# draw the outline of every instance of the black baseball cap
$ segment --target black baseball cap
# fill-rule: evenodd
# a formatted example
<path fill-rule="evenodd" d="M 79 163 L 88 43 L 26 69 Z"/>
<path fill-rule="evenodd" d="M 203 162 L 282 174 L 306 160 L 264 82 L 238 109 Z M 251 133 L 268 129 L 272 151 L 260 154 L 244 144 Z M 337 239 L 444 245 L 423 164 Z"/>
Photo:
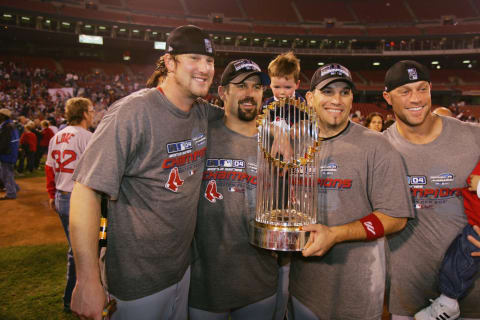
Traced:
<path fill-rule="evenodd" d="M 430 74 L 428 68 L 421 64 L 415 61 L 411 60 L 403 60 L 396 63 L 388 69 L 385 78 L 385 91 L 390 92 L 396 88 L 408 83 L 412 83 L 420 81 L 425 81 L 430 82 Z"/>
<path fill-rule="evenodd" d="M 350 71 L 345 67 L 337 63 L 332 63 L 321 67 L 317 69 L 311 79 L 310 90 L 311 92 L 316 88 L 321 89 L 333 82 L 341 81 L 348 83 L 353 90 L 355 87 L 351 75 Z"/>
<path fill-rule="evenodd" d="M 269 76 L 265 73 L 261 71 L 260 67 L 254 62 L 248 59 L 238 59 L 230 62 L 225 69 L 221 77 L 221 86 L 224 86 L 230 83 L 236 84 L 241 83 L 248 78 L 255 75 L 259 76 L 261 80 L 261 84 L 267 86 L 270 84 L 270 80 Z"/>
<path fill-rule="evenodd" d="M 209 56 L 213 57 L 215 53 L 213 43 L 210 38 L 210 36 L 201 29 L 193 25 L 185 25 L 175 28 L 170 34 L 167 39 L 167 48 L 165 52 L 175 54 L 200 54 Z"/>

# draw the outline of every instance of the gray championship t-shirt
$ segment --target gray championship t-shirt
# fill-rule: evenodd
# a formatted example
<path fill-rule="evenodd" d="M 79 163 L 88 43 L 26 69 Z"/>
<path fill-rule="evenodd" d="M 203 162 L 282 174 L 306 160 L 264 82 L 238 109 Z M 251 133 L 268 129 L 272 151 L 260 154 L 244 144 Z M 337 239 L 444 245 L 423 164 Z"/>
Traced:
<path fill-rule="evenodd" d="M 197 225 L 195 233 L 196 257 L 192 263 L 189 305 L 195 308 L 215 312 L 223 312 L 259 301 L 275 294 L 277 288 L 278 264 L 271 251 L 258 248 L 249 244 L 249 224 L 255 217 L 257 158 L 257 137 L 247 137 L 232 131 L 221 120 L 210 124 L 208 137 L 207 160 L 203 178 L 199 203 Z"/>
<path fill-rule="evenodd" d="M 178 110 L 157 88 L 138 91 L 114 103 L 109 109 L 94 134 L 74 174 L 73 179 L 109 196 L 108 213 L 106 268 L 109 291 L 121 300 L 133 300 L 155 293 L 179 281 L 190 264 L 190 248 L 196 221 L 198 197 L 206 153 L 208 120 L 221 118 L 224 111 L 198 99 L 188 113 Z"/>
<path fill-rule="evenodd" d="M 321 143 L 319 154 L 320 163 L 317 167 L 319 175 L 318 223 L 330 226 L 343 225 L 360 219 L 375 211 L 394 217 L 405 217 L 412 218 L 414 214 L 405 177 L 406 172 L 399 153 L 380 134 L 351 122 L 345 131 L 337 136 Z M 300 253 L 293 255 L 290 277 L 290 293 L 306 306 L 321 319 L 342 320 L 376 320 L 381 318 L 385 288 L 386 274 L 385 237 L 372 241 L 345 242 L 337 244 L 322 257 L 302 257 Z"/>
<path fill-rule="evenodd" d="M 428 299 L 434 299 L 439 295 L 437 279 L 443 256 L 453 240 L 460 233 L 467 223 L 460 189 L 466 187 L 466 180 L 475 166 L 480 156 L 480 126 L 461 122 L 452 118 L 443 117 L 443 131 L 433 142 L 426 144 L 412 144 L 400 135 L 394 124 L 384 133 L 390 142 L 402 155 L 407 168 L 408 178 L 416 212 L 417 219 L 410 221 L 402 232 L 388 237 L 391 253 L 390 271 L 389 312 L 399 315 L 411 316 L 430 303 Z M 459 300 L 462 317 L 473 318 L 480 318 L 480 278 L 476 279 L 474 286 L 465 298 Z"/>

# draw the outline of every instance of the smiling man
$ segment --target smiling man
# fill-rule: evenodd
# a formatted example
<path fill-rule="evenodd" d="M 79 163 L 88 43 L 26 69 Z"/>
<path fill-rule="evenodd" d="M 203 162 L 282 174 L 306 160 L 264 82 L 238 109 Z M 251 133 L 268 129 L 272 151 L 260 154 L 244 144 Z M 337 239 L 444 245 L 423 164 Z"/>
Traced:
<path fill-rule="evenodd" d="M 414 216 L 405 179 L 405 170 L 400 156 L 380 134 L 348 121 L 352 106 L 354 85 L 349 70 L 338 64 L 330 64 L 318 69 L 312 78 L 310 90 L 306 96 L 308 103 L 314 107 L 318 118 L 319 134 L 323 139 L 317 153 L 317 164 L 319 186 L 317 224 L 307 226 L 302 229 L 312 232 L 302 256 L 294 256 L 291 269 L 290 284 L 295 319 L 342 319 L 379 320 L 382 314 L 386 272 L 384 235 L 401 230 L 408 219 Z"/>
<path fill-rule="evenodd" d="M 223 111 L 198 98 L 207 95 L 214 73 L 214 51 L 209 36 L 196 26 L 182 26 L 172 31 L 168 37 L 166 53 L 158 63 L 157 67 L 164 79 L 159 87 L 140 90 L 116 102 L 110 107 L 93 136 L 75 171 L 73 178 L 76 182 L 71 196 L 70 223 L 71 239 L 77 271 L 77 282 L 72 299 L 72 311 L 84 318 L 100 319 L 106 300 L 106 296 L 100 282 L 98 262 L 98 239 L 101 196 L 108 197 L 108 244 L 106 256 L 106 270 L 109 294 L 117 300 L 117 309 L 112 319 L 187 319 L 187 301 L 190 277 L 190 249 L 196 221 L 196 211 L 206 153 L 208 121 L 223 118 Z"/>
<path fill-rule="evenodd" d="M 417 219 L 409 222 L 403 231 L 389 238 L 391 253 L 390 273 L 389 309 L 394 320 L 411 319 L 417 311 L 430 304 L 428 300 L 437 297 L 440 293 L 438 286 L 438 274 L 444 254 L 451 243 L 467 223 L 460 189 L 467 187 L 466 181 L 480 157 L 480 126 L 462 122 L 454 118 L 439 116 L 431 112 L 431 87 L 429 70 L 417 61 L 405 60 L 396 63 L 386 72 L 384 98 L 392 106 L 397 122 L 385 131 L 385 135 L 402 156 L 406 167 Z M 472 289 L 459 301 L 463 319 L 480 319 L 480 277 L 477 277 Z M 458 309 L 458 303 L 447 299 L 431 305 L 436 308 L 431 319 L 451 318 Z"/>
<path fill-rule="evenodd" d="M 225 119 L 211 123 L 209 129 L 206 168 L 204 172 L 199 204 L 197 226 L 195 234 L 195 247 L 198 253 L 192 264 L 191 286 L 189 302 L 189 315 L 191 320 L 227 319 L 230 315 L 231 319 L 272 319 L 275 310 L 278 269 L 277 261 L 272 252 L 249 245 L 249 222 L 255 218 L 256 196 L 257 150 L 257 138 L 256 117 L 260 110 L 264 88 L 270 83 L 268 76 L 251 60 L 241 59 L 230 62 L 223 73 L 218 91 L 225 108 Z"/>

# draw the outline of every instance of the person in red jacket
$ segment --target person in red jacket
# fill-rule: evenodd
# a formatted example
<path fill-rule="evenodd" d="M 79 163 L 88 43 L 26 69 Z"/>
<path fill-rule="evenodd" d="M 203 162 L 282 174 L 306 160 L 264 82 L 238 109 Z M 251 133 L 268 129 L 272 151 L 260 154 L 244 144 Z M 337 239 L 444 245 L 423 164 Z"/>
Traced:
<path fill-rule="evenodd" d="M 55 134 L 51 128 L 49 126 L 49 122 L 48 120 L 44 120 L 42 121 L 41 122 L 41 127 L 42 129 L 41 134 L 41 138 L 39 142 L 37 151 L 35 157 L 35 167 L 39 169 L 40 162 L 43 155 L 47 153 L 49 145 L 50 140 Z"/>
<path fill-rule="evenodd" d="M 436 300 L 431 300 L 432 304 L 415 314 L 415 319 L 420 320 L 443 319 L 443 317 L 437 318 L 442 315 L 446 318 L 443 312 L 447 312 L 449 320 L 457 319 L 460 315 L 460 311 L 458 300 L 462 298 L 472 286 L 476 275 L 480 270 L 480 160 L 467 180 L 468 188 L 463 188 L 462 193 L 464 201 L 464 207 L 468 222 L 467 226 L 463 229 L 462 233 L 457 236 L 448 249 L 444 257 L 439 274 L 439 289 L 442 294 Z"/>
<path fill-rule="evenodd" d="M 27 160 L 27 169 L 31 172 L 33 172 L 35 165 L 35 155 L 37 148 L 37 138 L 33 131 L 35 129 L 35 125 L 33 121 L 29 121 L 25 126 L 25 129 L 20 138 L 20 144 L 21 148 L 25 153 Z M 21 173 L 23 170 L 23 163 L 20 163 L 19 170 Z"/>

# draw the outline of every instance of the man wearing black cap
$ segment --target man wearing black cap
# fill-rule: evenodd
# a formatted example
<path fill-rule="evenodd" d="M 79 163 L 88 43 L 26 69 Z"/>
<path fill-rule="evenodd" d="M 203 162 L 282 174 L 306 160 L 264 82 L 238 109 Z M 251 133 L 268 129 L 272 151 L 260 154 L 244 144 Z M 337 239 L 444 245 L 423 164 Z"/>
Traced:
<path fill-rule="evenodd" d="M 307 102 L 315 108 L 319 124 L 319 135 L 323 139 L 316 154 L 319 181 L 318 224 L 306 226 L 304 230 L 311 232 L 302 256 L 293 256 L 290 278 L 290 285 L 295 319 L 341 319 L 376 320 L 382 317 L 386 272 L 384 235 L 402 230 L 408 218 L 414 217 L 405 177 L 406 172 L 399 155 L 380 134 L 348 120 L 352 106 L 354 85 L 349 70 L 338 64 L 329 64 L 317 70 L 311 80 L 310 91 L 306 93 Z"/>
<path fill-rule="evenodd" d="M 439 116 L 431 113 L 431 87 L 429 69 L 415 61 L 405 60 L 396 63 L 386 72 L 384 98 L 391 105 L 396 116 L 396 123 L 384 132 L 391 143 L 401 154 L 407 167 L 408 179 L 417 216 L 416 221 L 410 221 L 402 232 L 389 238 L 391 253 L 390 273 L 389 310 L 393 315 L 393 319 L 411 319 L 417 311 L 430 304 L 428 300 L 444 292 L 445 286 L 439 285 L 438 274 L 444 254 L 452 241 L 461 231 L 467 223 L 460 190 L 467 186 L 466 181 L 480 157 L 480 127 L 448 117 Z M 464 297 L 443 295 L 421 314 L 415 315 L 419 319 L 454 319 L 459 316 L 461 309 L 463 318 L 480 318 L 480 278 L 476 278 L 472 288 Z M 455 298 L 461 298 L 458 305 Z M 465 245 L 472 245 L 466 240 Z"/>
<path fill-rule="evenodd" d="M 191 284 L 189 302 L 189 314 L 191 320 L 226 319 L 230 316 L 234 319 L 272 319 L 275 310 L 278 270 L 276 259 L 271 252 L 249 245 L 248 227 L 251 220 L 255 218 L 257 142 L 256 116 L 260 110 L 264 88 L 270 84 L 269 76 L 262 72 L 255 62 L 245 59 L 240 59 L 229 63 L 222 75 L 218 93 L 224 103 L 225 111 L 224 119 L 211 123 L 209 127 L 206 168 L 204 172 L 200 196 L 195 240 L 196 256 L 192 263 Z"/>
<path fill-rule="evenodd" d="M 113 315 L 113 319 L 186 319 L 190 269 L 190 247 L 196 222 L 196 210 L 206 152 L 208 121 L 223 117 L 223 111 L 210 105 L 198 98 L 207 94 L 214 75 L 214 51 L 209 36 L 196 26 L 182 26 L 172 31 L 167 41 L 167 52 L 162 58 L 159 66 L 165 78 L 159 87 L 141 90 L 114 103 L 96 130 L 72 177 L 76 181 L 71 198 L 70 225 L 72 246 L 77 270 L 77 282 L 72 299 L 71 309 L 81 317 L 99 319 L 107 299 L 101 285 L 97 259 L 101 196 L 108 198 L 108 244 L 106 256 L 106 271 L 109 295 L 117 300 L 117 310 Z"/>

